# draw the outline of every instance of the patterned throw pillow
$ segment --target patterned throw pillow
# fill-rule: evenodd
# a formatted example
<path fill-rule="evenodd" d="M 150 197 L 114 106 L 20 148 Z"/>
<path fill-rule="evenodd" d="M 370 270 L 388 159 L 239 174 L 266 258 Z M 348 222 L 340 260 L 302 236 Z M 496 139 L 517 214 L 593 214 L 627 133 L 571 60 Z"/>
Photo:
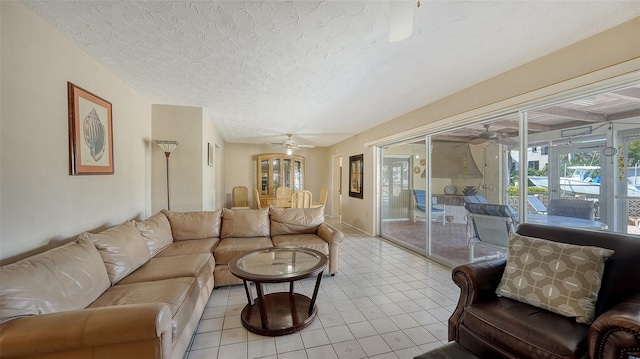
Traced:
<path fill-rule="evenodd" d="M 523 236 L 513 233 L 510 238 L 507 263 L 500 283 L 496 291 L 497 295 L 533 305 L 567 317 L 575 317 L 578 323 L 590 323 L 594 320 L 595 305 L 600 287 L 605 260 L 612 255 L 615 251 L 596 247 L 575 245 L 550 241 L 542 239 Z"/>

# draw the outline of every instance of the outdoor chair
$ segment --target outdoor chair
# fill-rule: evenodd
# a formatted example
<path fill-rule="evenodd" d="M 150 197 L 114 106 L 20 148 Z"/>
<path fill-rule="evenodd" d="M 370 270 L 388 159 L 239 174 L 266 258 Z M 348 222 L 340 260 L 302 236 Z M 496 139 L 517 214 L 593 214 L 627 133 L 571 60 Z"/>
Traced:
<path fill-rule="evenodd" d="M 528 204 L 532 207 L 535 212 L 535 213 L 539 213 L 542 214 L 547 213 L 547 208 L 536 196 L 532 195 L 527 195 L 527 200 Z"/>
<path fill-rule="evenodd" d="M 489 257 L 483 257 L 475 258 L 474 249 L 475 246 L 482 246 L 497 250 L 497 251 L 506 252 L 508 245 L 510 233 L 514 231 L 515 223 L 513 215 L 514 211 L 507 205 L 471 203 L 464 205 L 468 212 L 467 214 L 469 229 L 469 261 L 472 262 Z"/>
<path fill-rule="evenodd" d="M 595 220 L 595 213 L 596 211 L 594 202 L 585 200 L 559 199 L 551 199 L 547 208 L 547 214 L 552 215 L 569 217 L 580 218 L 591 220 Z"/>
<path fill-rule="evenodd" d="M 413 220 L 414 222 L 419 219 L 426 219 L 426 210 L 427 206 L 426 201 L 426 191 L 422 190 L 413 190 L 414 208 Z M 432 220 L 438 220 L 439 215 L 442 219 L 442 225 L 446 224 L 445 215 L 445 205 L 440 205 L 436 203 L 436 198 L 432 196 L 431 216 Z"/>
<path fill-rule="evenodd" d="M 469 196 L 465 196 L 464 195 L 463 200 L 465 204 L 472 203 L 489 204 L 489 202 L 485 196 L 481 195 L 473 195 Z"/>

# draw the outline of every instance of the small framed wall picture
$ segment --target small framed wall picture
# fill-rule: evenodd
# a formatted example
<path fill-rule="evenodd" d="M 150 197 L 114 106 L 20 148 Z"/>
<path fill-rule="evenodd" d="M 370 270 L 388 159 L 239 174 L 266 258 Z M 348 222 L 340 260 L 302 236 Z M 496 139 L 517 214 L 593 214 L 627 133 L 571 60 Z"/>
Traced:
<path fill-rule="evenodd" d="M 362 199 L 363 197 L 363 153 L 358 155 L 352 156 L 349 157 L 349 196 L 352 197 Z"/>
<path fill-rule="evenodd" d="M 208 143 L 208 151 L 207 162 L 208 166 L 213 167 L 214 165 L 214 146 L 210 143 Z"/>
<path fill-rule="evenodd" d="M 112 116 L 112 104 L 105 100 L 69 82 L 67 83 L 68 97 L 69 149 L 70 175 L 109 174 L 114 174 L 113 143 Z"/>

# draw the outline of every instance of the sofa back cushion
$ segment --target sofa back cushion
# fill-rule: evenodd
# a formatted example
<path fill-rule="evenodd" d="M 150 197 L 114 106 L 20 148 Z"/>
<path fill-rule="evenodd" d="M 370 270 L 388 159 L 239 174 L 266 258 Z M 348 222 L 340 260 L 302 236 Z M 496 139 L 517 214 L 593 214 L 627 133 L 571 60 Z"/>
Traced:
<path fill-rule="evenodd" d="M 162 211 L 166 216 L 170 222 L 173 239 L 177 241 L 184 240 L 212 238 L 216 238 L 220 237 L 221 216 L 223 210 L 209 211 L 177 212 L 164 209 Z"/>
<path fill-rule="evenodd" d="M 159 252 L 171 244 L 173 240 L 170 223 L 164 213 L 160 212 L 143 221 L 134 223 L 145 240 L 150 252 L 151 258 Z"/>
<path fill-rule="evenodd" d="M 303 234 L 316 233 L 318 228 L 324 221 L 324 207 L 319 207 L 315 208 L 270 208 L 269 211 L 271 223 L 271 236 L 293 234 Z"/>
<path fill-rule="evenodd" d="M 16 262 L 0 267 L 0 323 L 17 317 L 83 309 L 98 298 L 111 284 L 101 257 L 93 243 L 87 238 L 79 238 L 75 241 Z"/>
<path fill-rule="evenodd" d="M 90 239 L 98 250 L 106 268 L 111 283 L 115 284 L 123 278 L 141 266 L 149 260 L 150 256 L 150 252 L 145 240 L 136 227 L 133 221 L 128 221 L 116 226 L 105 230 L 96 234 L 88 233 L 84 233 L 79 237 Z"/>
<path fill-rule="evenodd" d="M 520 225 L 517 232 L 522 235 L 541 238 L 554 241 L 588 246 L 592 246 L 610 249 L 616 252 L 606 260 L 602 280 L 595 311 L 596 318 L 602 313 L 634 294 L 640 292 L 640 260 L 637 259 L 640 252 L 640 242 L 637 235 L 610 232 L 538 225 L 526 223 Z"/>
<path fill-rule="evenodd" d="M 222 218 L 221 239 L 228 238 L 262 237 L 266 237 L 270 236 L 269 212 L 268 208 L 252 210 L 254 209 L 239 209 L 235 210 L 223 208 Z"/>

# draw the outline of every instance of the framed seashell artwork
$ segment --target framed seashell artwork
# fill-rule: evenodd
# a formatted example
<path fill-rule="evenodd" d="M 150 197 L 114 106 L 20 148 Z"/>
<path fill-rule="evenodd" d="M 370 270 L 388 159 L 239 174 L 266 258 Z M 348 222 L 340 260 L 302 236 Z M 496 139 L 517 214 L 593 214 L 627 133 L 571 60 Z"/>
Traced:
<path fill-rule="evenodd" d="M 114 174 L 112 115 L 112 104 L 105 100 L 69 82 L 67 83 L 68 97 L 69 129 L 70 175 L 101 174 Z"/>

